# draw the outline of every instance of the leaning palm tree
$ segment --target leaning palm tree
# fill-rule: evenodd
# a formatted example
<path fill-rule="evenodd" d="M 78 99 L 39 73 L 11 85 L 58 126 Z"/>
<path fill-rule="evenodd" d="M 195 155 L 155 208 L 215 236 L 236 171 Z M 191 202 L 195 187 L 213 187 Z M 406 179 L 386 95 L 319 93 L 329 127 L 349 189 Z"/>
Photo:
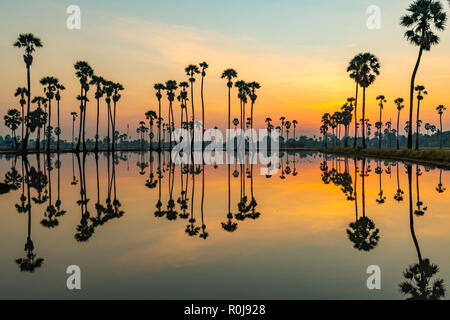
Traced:
<path fill-rule="evenodd" d="M 356 91 L 354 101 L 354 108 L 355 130 L 353 147 L 355 148 L 357 145 L 357 106 L 358 98 L 359 78 L 359 74 L 361 69 L 362 63 L 361 58 L 361 54 L 358 54 L 350 61 L 346 71 L 349 72 L 349 77 L 355 81 L 356 89 Z"/>
<path fill-rule="evenodd" d="M 15 109 L 9 109 L 4 117 L 5 126 L 9 128 L 11 130 L 13 141 L 14 139 L 14 146 L 16 150 L 18 148 L 18 144 L 16 135 L 16 131 L 20 125 L 22 121 L 22 117 L 19 110 Z"/>
<path fill-rule="evenodd" d="M 386 100 L 384 95 L 380 95 L 376 98 L 379 102 L 379 106 L 380 110 L 379 115 L 379 125 L 380 123 L 378 130 L 380 131 L 378 132 L 379 138 L 379 149 L 381 149 L 381 139 L 382 133 L 381 135 L 382 125 L 382 112 L 384 105 L 385 102 L 386 104 Z"/>
<path fill-rule="evenodd" d="M 440 119 L 440 128 L 439 132 L 440 138 L 440 148 L 441 150 L 443 145 L 442 138 L 443 127 L 442 124 L 442 116 L 444 112 L 446 109 L 446 107 L 442 105 L 439 105 L 436 109 L 438 112 Z"/>
<path fill-rule="evenodd" d="M 78 139 L 76 150 L 78 153 L 80 149 L 81 140 L 83 137 L 83 150 L 86 151 L 85 134 L 85 123 L 87 98 L 87 93 L 89 89 L 88 78 L 92 77 L 94 73 L 93 69 L 90 66 L 87 62 L 83 61 L 79 61 L 74 64 L 74 68 L 76 71 L 76 77 L 79 78 L 81 88 L 79 98 L 80 96 L 80 121 Z"/>
<path fill-rule="evenodd" d="M 97 101 L 97 109 L 96 126 L 95 145 L 94 152 L 98 152 L 99 128 L 99 116 L 100 102 L 100 98 L 102 98 L 104 93 L 104 89 L 102 86 L 105 81 L 102 77 L 94 75 L 93 74 L 90 84 L 96 86 L 95 98 Z"/>
<path fill-rule="evenodd" d="M 423 101 L 424 95 L 428 95 L 426 94 L 429 92 L 425 91 L 425 87 L 421 85 L 419 85 L 415 87 L 415 91 L 417 91 L 417 102 L 418 100 L 417 107 L 417 112 L 416 131 L 416 150 L 420 149 L 419 148 L 419 130 L 421 122 L 420 117 L 420 112 L 419 114 L 420 108 L 420 103 L 422 99 Z"/>
<path fill-rule="evenodd" d="M 358 75 L 358 81 L 360 85 L 363 89 L 363 101 L 362 120 L 363 118 L 362 125 L 362 130 L 363 148 L 366 148 L 365 129 L 365 101 L 366 89 L 375 81 L 376 77 L 379 73 L 380 65 L 378 59 L 369 52 L 361 54 L 360 60 L 361 58 L 361 66 L 360 71 Z"/>
<path fill-rule="evenodd" d="M 232 79 L 237 77 L 237 72 L 233 69 L 229 68 L 224 71 L 223 72 L 221 76 L 222 79 L 227 79 L 228 95 L 228 130 L 230 130 L 231 120 L 231 89 L 233 85 Z"/>
<path fill-rule="evenodd" d="M 156 91 L 156 96 L 158 100 L 159 107 L 159 111 L 157 123 L 158 131 L 158 151 L 162 150 L 161 149 L 161 126 L 162 122 L 161 111 L 161 101 L 162 95 L 161 91 L 166 89 L 164 85 L 160 83 L 156 83 L 155 85 L 154 83 L 154 88 Z"/>
<path fill-rule="evenodd" d="M 20 87 L 16 89 L 16 91 L 14 95 L 15 97 L 20 96 L 20 98 L 19 102 L 21 106 L 22 121 L 21 126 L 21 138 L 23 141 L 24 137 L 25 113 L 24 107 L 26 103 L 25 96 L 26 95 L 28 95 L 28 92 L 26 88 L 20 88 Z"/>
<path fill-rule="evenodd" d="M 442 4 L 436 0 L 415 0 L 407 9 L 407 14 L 401 17 L 400 24 L 408 29 L 405 33 L 405 38 L 414 45 L 419 47 L 419 54 L 412 74 L 410 88 L 410 106 L 409 121 L 412 125 L 413 103 L 414 97 L 415 79 L 422 57 L 423 51 L 429 51 L 433 45 L 439 44 L 440 39 L 435 33 L 435 31 L 441 31 L 445 30 L 445 25 L 447 20 L 447 16 L 443 9 Z M 408 148 L 412 150 L 412 130 L 409 130 L 408 135 Z"/>
<path fill-rule="evenodd" d="M 60 136 L 61 132 L 60 123 L 60 105 L 61 95 L 61 91 L 65 90 L 65 87 L 61 84 L 57 83 L 56 88 L 57 91 L 55 95 L 55 99 L 57 102 L 57 126 L 55 130 L 55 132 L 57 136 L 57 152 L 59 152 L 60 148 Z"/>
<path fill-rule="evenodd" d="M 399 132 L 400 128 L 399 127 L 400 117 L 400 113 L 404 106 L 403 104 L 404 100 L 403 98 L 398 98 L 395 100 L 395 104 L 397 105 L 398 114 L 397 121 L 396 140 L 397 150 L 399 149 Z"/>
<path fill-rule="evenodd" d="M 27 113 L 22 115 L 25 117 L 30 113 L 31 99 L 31 79 L 30 70 L 33 60 L 33 55 L 32 55 L 36 48 L 42 47 L 42 43 L 40 39 L 35 37 L 31 32 L 27 34 L 20 34 L 13 46 L 19 48 L 25 48 L 25 53 L 23 57 L 26 65 L 27 73 Z M 25 138 L 22 137 L 22 151 L 26 152 L 28 140 L 30 132 L 28 126 L 26 129 Z"/>
<path fill-rule="evenodd" d="M 58 85 L 59 85 L 59 82 L 57 78 L 50 76 L 46 76 L 48 77 L 45 77 L 40 80 L 40 84 L 44 86 L 44 93 L 46 94 L 48 101 L 48 120 L 47 133 L 46 131 L 47 137 L 47 153 L 51 152 L 50 151 L 50 147 L 52 131 L 53 127 L 51 125 L 51 103 Z"/>
<path fill-rule="evenodd" d="M 204 130 L 205 126 L 204 107 L 204 96 L 203 92 L 204 84 L 204 79 L 206 75 L 206 69 L 208 68 L 208 64 L 205 62 L 203 62 L 198 65 L 202 68 L 201 73 L 202 78 L 201 79 L 201 93 L 202 111 L 202 149 L 204 148 L 204 144 L 203 140 L 205 129 Z"/>

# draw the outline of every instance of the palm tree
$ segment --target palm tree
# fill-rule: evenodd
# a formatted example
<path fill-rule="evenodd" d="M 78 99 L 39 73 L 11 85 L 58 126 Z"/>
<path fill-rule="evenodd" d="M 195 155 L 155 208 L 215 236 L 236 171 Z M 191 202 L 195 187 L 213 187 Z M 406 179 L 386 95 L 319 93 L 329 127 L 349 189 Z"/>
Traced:
<path fill-rule="evenodd" d="M 156 91 L 156 96 L 158 100 L 159 107 L 159 111 L 157 123 L 158 129 L 158 149 L 160 152 L 161 148 L 161 126 L 162 122 L 161 113 L 161 101 L 162 95 L 161 91 L 166 89 L 164 85 L 160 83 L 156 83 L 155 85 L 154 83 L 154 88 Z"/>
<path fill-rule="evenodd" d="M 192 122 L 195 122 L 195 116 L 193 90 L 194 89 L 195 75 L 200 73 L 198 66 L 190 64 L 185 69 L 186 74 L 189 78 L 190 85 L 191 87 L 191 101 L 192 117 L 191 115 Z M 192 131 L 192 137 L 191 141 L 193 141 L 194 135 L 193 129 Z M 193 143 L 190 145 L 193 146 Z"/>
<path fill-rule="evenodd" d="M 237 77 L 237 72 L 233 69 L 229 68 L 224 71 L 223 72 L 221 76 L 222 79 L 227 79 L 228 95 L 228 130 L 230 130 L 231 122 L 231 89 L 233 85 L 232 79 Z"/>
<path fill-rule="evenodd" d="M 111 96 L 113 95 L 114 91 L 114 83 L 110 81 L 106 80 L 103 83 L 103 90 L 106 95 L 105 101 L 107 104 L 107 149 L 108 153 L 110 150 L 110 139 L 112 123 L 111 101 Z"/>
<path fill-rule="evenodd" d="M 362 65 L 361 54 L 358 54 L 350 61 L 346 71 L 350 73 L 349 77 L 355 81 L 356 89 L 356 91 L 354 101 L 354 116 L 355 128 L 354 143 L 353 147 L 355 148 L 357 145 L 357 112 L 358 92 L 358 88 L 360 84 L 359 81 L 359 76 L 361 69 Z"/>
<path fill-rule="evenodd" d="M 439 105 L 436 109 L 438 112 L 440 119 L 440 132 L 439 130 L 440 138 L 440 148 L 441 150 L 443 145 L 442 138 L 443 127 L 442 124 L 442 116 L 444 112 L 446 109 L 446 107 L 442 105 Z"/>
<path fill-rule="evenodd" d="M 31 99 L 31 79 L 30 70 L 33 60 L 33 55 L 32 55 L 36 48 L 42 47 L 42 43 L 40 39 L 35 37 L 31 32 L 27 34 L 19 34 L 18 38 L 12 46 L 19 48 L 25 48 L 25 53 L 23 56 L 27 71 L 27 114 L 23 114 L 24 117 L 28 115 L 30 113 Z M 22 136 L 22 151 L 26 153 L 29 135 L 30 133 L 28 127 L 27 127 L 25 136 L 25 140 Z"/>
<path fill-rule="evenodd" d="M 250 121 L 251 129 L 253 129 L 253 111 L 254 105 L 256 101 L 257 97 L 256 92 L 255 94 L 256 89 L 260 89 L 261 87 L 259 83 L 254 81 L 249 83 L 248 84 L 248 88 L 250 89 L 251 93 L 250 92 L 251 106 Z"/>
<path fill-rule="evenodd" d="M 298 122 L 297 120 L 293 120 L 292 122 L 293 124 L 293 129 L 294 141 L 295 143 L 296 137 L 296 129 Z"/>
<path fill-rule="evenodd" d="M 20 87 L 16 89 L 16 91 L 14 95 L 15 97 L 20 96 L 20 98 L 19 102 L 21 106 L 22 121 L 21 128 L 21 136 L 22 142 L 24 138 L 25 112 L 24 107 L 26 103 L 25 96 L 26 95 L 28 95 L 28 92 L 26 88 L 20 88 Z"/>
<path fill-rule="evenodd" d="M 18 146 L 17 138 L 15 133 L 17 129 L 22 121 L 22 117 L 19 110 L 15 109 L 9 109 L 4 117 L 5 126 L 9 128 L 10 129 L 12 133 L 12 137 L 14 141 L 14 146 L 17 150 Z"/>
<path fill-rule="evenodd" d="M 150 110 L 145 113 L 146 118 L 149 122 L 150 132 L 150 150 L 154 149 L 153 148 L 152 146 L 153 134 L 153 121 L 158 118 L 157 117 L 156 112 L 152 110 Z"/>
<path fill-rule="evenodd" d="M 370 86 L 375 81 L 376 77 L 379 73 L 380 65 L 378 59 L 369 52 L 361 54 L 361 66 L 360 71 L 358 77 L 358 81 L 360 85 L 363 89 L 363 95 L 362 128 L 363 148 L 366 148 L 365 131 L 365 98 L 366 88 Z"/>
<path fill-rule="evenodd" d="M 97 100 L 97 109 L 96 126 L 95 145 L 94 152 L 98 152 L 98 148 L 99 130 L 99 116 L 100 102 L 100 98 L 102 98 L 104 93 L 104 89 L 102 86 L 106 80 L 102 78 L 102 77 L 94 75 L 93 74 L 91 82 L 89 83 L 92 85 L 96 85 L 95 99 Z"/>
<path fill-rule="evenodd" d="M 169 140 L 169 144 L 170 150 L 172 147 L 172 135 L 171 137 L 172 130 L 174 126 L 173 102 L 175 98 L 175 90 L 178 88 L 177 83 L 175 80 L 168 80 L 166 83 L 165 87 L 167 91 L 167 96 L 169 101 L 168 126 Z"/>
<path fill-rule="evenodd" d="M 395 103 L 397 106 L 398 113 L 397 122 L 396 138 L 397 150 L 399 149 L 399 133 L 400 129 L 399 127 L 400 117 L 400 113 L 404 106 L 403 104 L 404 100 L 403 98 L 397 98 L 395 101 Z"/>
<path fill-rule="evenodd" d="M 201 81 L 201 92 L 202 110 L 202 150 L 204 147 L 204 143 L 203 139 L 205 130 L 205 126 L 204 107 L 204 96 L 203 92 L 204 84 L 204 79 L 206 75 L 206 69 L 208 68 L 208 64 L 205 62 L 203 62 L 198 65 L 202 68 L 201 73 L 202 78 Z"/>
<path fill-rule="evenodd" d="M 74 67 L 76 71 L 76 77 L 79 78 L 81 88 L 79 98 L 80 96 L 80 121 L 78 139 L 76 150 L 78 153 L 80 149 L 81 140 L 83 137 L 83 150 L 86 151 L 85 134 L 85 127 L 86 105 L 88 100 L 87 97 L 87 93 L 89 89 L 88 78 L 92 77 L 94 73 L 93 69 L 89 65 L 86 61 L 79 61 L 75 63 Z"/>
<path fill-rule="evenodd" d="M 424 96 L 422 95 L 426 95 L 429 92 L 425 91 L 425 87 L 421 85 L 419 85 L 415 87 L 415 91 L 417 91 L 417 101 L 418 99 L 417 112 L 416 131 L 416 150 L 420 149 L 419 148 L 419 130 L 421 122 L 419 115 L 420 107 L 420 101 L 423 100 Z"/>
<path fill-rule="evenodd" d="M 59 83 L 57 78 L 50 76 L 46 76 L 48 77 L 45 77 L 40 80 L 40 84 L 44 86 L 44 93 L 46 94 L 48 101 L 48 120 L 47 133 L 46 131 L 47 137 L 47 153 L 51 152 L 50 151 L 50 147 L 52 131 L 53 127 L 51 125 L 51 102 L 54 97 L 54 91 L 56 91 L 56 88 Z"/>
<path fill-rule="evenodd" d="M 119 83 L 114 83 L 113 86 L 114 92 L 112 97 L 113 97 L 114 108 L 113 113 L 113 117 L 111 121 L 112 123 L 112 131 L 113 135 L 112 148 L 113 152 L 115 150 L 116 136 L 115 131 L 116 133 L 116 106 L 121 97 L 121 95 L 119 92 L 124 90 L 124 87 Z"/>
<path fill-rule="evenodd" d="M 37 128 L 36 151 L 39 152 L 40 148 L 40 134 L 41 128 L 45 127 L 46 122 L 47 124 L 47 114 L 41 107 L 42 104 L 46 105 L 47 99 L 39 96 L 33 98 L 32 103 L 35 103 L 39 106 L 27 116 L 27 121 L 30 132 L 34 132 Z"/>
<path fill-rule="evenodd" d="M 381 141 L 382 133 L 381 135 L 382 123 L 382 116 L 383 104 L 387 102 L 384 95 L 380 95 L 376 98 L 379 102 L 379 109 L 380 107 L 379 120 L 378 132 L 379 138 L 379 149 L 381 149 Z"/>
<path fill-rule="evenodd" d="M 75 112 L 71 112 L 72 120 L 72 149 L 73 151 L 74 137 L 74 127 L 76 119 L 78 116 L 79 115 Z"/>
<path fill-rule="evenodd" d="M 413 101 L 414 97 L 415 79 L 422 57 L 423 51 L 429 51 L 433 45 L 438 45 L 440 40 L 433 30 L 440 31 L 445 30 L 445 25 L 447 20 L 447 16 L 443 9 L 442 5 L 440 1 L 430 0 L 415 0 L 407 9 L 408 13 L 400 18 L 400 24 L 402 26 L 408 28 L 404 35 L 407 40 L 412 44 L 419 47 L 419 54 L 412 74 L 410 88 L 410 106 L 409 121 L 412 125 Z M 408 148 L 412 150 L 412 130 L 409 130 L 408 135 Z"/>
<path fill-rule="evenodd" d="M 57 83 L 56 85 L 56 89 L 57 91 L 55 95 L 55 99 L 57 102 L 57 126 L 55 130 L 55 132 L 57 136 L 57 151 L 59 154 L 60 146 L 60 136 L 61 132 L 60 123 L 60 104 L 61 96 L 60 92 L 66 89 L 65 88 L 62 84 Z"/>

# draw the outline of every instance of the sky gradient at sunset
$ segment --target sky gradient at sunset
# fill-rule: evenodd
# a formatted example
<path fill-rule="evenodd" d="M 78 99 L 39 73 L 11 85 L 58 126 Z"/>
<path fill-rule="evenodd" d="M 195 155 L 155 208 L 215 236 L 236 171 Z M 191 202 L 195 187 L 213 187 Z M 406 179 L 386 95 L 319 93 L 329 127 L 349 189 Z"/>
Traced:
<path fill-rule="evenodd" d="M 340 108 L 347 98 L 354 95 L 354 84 L 346 72 L 347 63 L 358 52 L 369 51 L 377 56 L 381 63 L 381 74 L 367 92 L 367 116 L 375 123 L 378 112 L 375 97 L 383 93 L 387 98 L 384 121 L 395 120 L 396 110 L 393 101 L 398 97 L 408 98 L 410 75 L 419 50 L 403 38 L 404 29 L 399 26 L 399 20 L 411 0 L 332 0 L 226 1 L 89 1 L 1 1 L 0 49 L 2 53 L 0 84 L 0 111 L 2 115 L 11 107 L 19 108 L 18 100 L 12 95 L 17 87 L 26 85 L 26 74 L 21 51 L 11 46 L 19 33 L 33 33 L 42 40 L 44 47 L 36 51 L 32 69 L 32 96 L 44 94 L 38 80 L 47 74 L 57 77 L 67 88 L 61 100 L 63 138 L 70 139 L 71 125 L 70 111 L 80 111 L 75 98 L 79 91 L 79 84 L 74 75 L 73 64 L 78 60 L 87 60 L 98 74 L 108 79 L 122 83 L 125 88 L 118 106 L 118 131 L 125 132 L 129 123 L 132 136 L 139 121 L 144 119 L 145 110 L 157 109 L 157 101 L 152 88 L 154 83 L 169 80 L 185 81 L 184 66 L 205 61 L 210 65 L 205 82 L 206 127 L 218 126 L 224 128 L 226 124 L 227 96 L 225 81 L 220 78 L 221 72 L 230 66 L 238 71 L 238 78 L 247 81 L 258 81 L 261 85 L 255 110 L 255 125 L 262 126 L 265 118 L 270 116 L 274 120 L 282 116 L 299 121 L 299 134 L 319 135 L 320 117 L 325 112 L 334 112 Z M 441 103 L 449 107 L 450 61 L 448 57 L 450 46 L 450 30 L 440 33 L 441 44 L 425 53 L 416 82 L 425 86 L 429 92 L 421 108 L 423 122 L 439 124 L 435 107 Z M 72 4 L 80 5 L 82 20 L 81 30 L 67 30 L 66 25 L 66 8 Z M 378 5 L 381 9 L 382 26 L 380 30 L 369 30 L 366 26 L 368 5 Z M 91 89 L 87 119 L 88 134 L 91 138 L 95 131 L 95 103 Z M 233 92 L 233 118 L 239 115 L 237 92 Z M 105 121 L 106 104 L 101 102 L 101 115 Z M 444 126 L 450 126 L 449 118 L 444 114 Z M 164 98 L 163 111 L 166 119 L 167 100 Z M 8 131 L 2 124 L 0 134 L 4 134 Z M 198 89 L 194 101 L 199 102 L 200 94 Z M 441 1 L 448 13 L 448 2 Z M 105 126 L 103 120 L 101 131 L 103 137 Z M 401 122 L 406 120 L 406 109 Z M 176 103 L 175 112 L 180 111 Z"/>

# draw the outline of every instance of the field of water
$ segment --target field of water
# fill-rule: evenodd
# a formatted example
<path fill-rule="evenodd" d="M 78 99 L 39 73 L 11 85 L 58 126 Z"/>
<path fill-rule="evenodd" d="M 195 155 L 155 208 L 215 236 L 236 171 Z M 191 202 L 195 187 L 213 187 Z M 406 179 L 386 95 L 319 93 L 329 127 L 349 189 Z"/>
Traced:
<path fill-rule="evenodd" d="M 450 279 L 450 200 L 446 186 L 450 179 L 449 171 L 398 162 L 326 156 L 320 153 L 283 153 L 278 171 L 271 176 L 261 175 L 260 166 L 247 164 L 215 165 L 173 165 L 168 153 L 123 153 L 115 154 L 62 155 L 30 155 L 26 158 L 2 156 L 0 160 L 1 204 L 0 245 L 0 298 L 65 299 L 382 299 L 405 299 L 416 295 L 442 299 Z M 75 264 L 81 268 L 81 290 L 68 290 L 66 268 Z M 373 265 L 379 266 L 381 273 L 381 289 L 369 290 L 366 283 L 368 277 L 367 268 Z"/>

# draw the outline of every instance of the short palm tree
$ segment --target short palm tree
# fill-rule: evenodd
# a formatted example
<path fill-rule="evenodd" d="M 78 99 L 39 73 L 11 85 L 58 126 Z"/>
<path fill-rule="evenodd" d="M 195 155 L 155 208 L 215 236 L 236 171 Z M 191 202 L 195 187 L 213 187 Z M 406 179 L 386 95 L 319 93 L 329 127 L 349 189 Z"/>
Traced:
<path fill-rule="evenodd" d="M 19 88 L 21 87 L 17 88 L 15 93 L 14 95 L 15 97 L 20 96 L 20 98 L 19 102 L 21 106 L 22 121 L 21 126 L 21 137 L 22 141 L 24 139 L 25 119 L 25 112 L 24 107 L 26 103 L 25 95 L 28 95 L 28 92 L 26 88 Z"/>
<path fill-rule="evenodd" d="M 379 106 L 380 110 L 379 115 L 379 122 L 380 124 L 378 129 L 379 141 L 379 149 L 381 149 L 382 125 L 382 111 L 385 103 L 387 102 L 384 95 L 380 95 L 376 98 L 379 102 Z"/>
<path fill-rule="evenodd" d="M 40 149 L 40 132 L 47 122 L 47 113 L 42 109 L 41 105 L 45 105 L 47 101 L 47 99 L 40 96 L 38 96 L 33 98 L 32 103 L 36 103 L 38 106 L 34 111 L 30 112 L 30 114 L 27 121 L 30 128 L 30 132 L 34 132 L 37 128 L 36 150 L 38 153 Z"/>
<path fill-rule="evenodd" d="M 432 0 L 415 0 L 407 9 L 408 13 L 400 18 L 400 25 L 409 29 L 405 33 L 405 38 L 412 44 L 419 47 L 419 54 L 412 74 L 410 88 L 410 106 L 409 121 L 412 125 L 413 104 L 415 83 L 415 79 L 422 57 L 423 51 L 429 51 L 433 45 L 439 44 L 440 39 L 435 33 L 435 31 L 441 31 L 445 30 L 445 25 L 447 20 L 447 16 L 440 1 Z M 408 148 L 412 150 L 412 130 L 409 130 L 408 135 Z"/>
<path fill-rule="evenodd" d="M 397 105 L 398 114 L 397 121 L 396 140 L 397 150 L 399 149 L 399 132 L 400 128 L 399 127 L 400 117 L 400 113 L 404 106 L 403 104 L 404 100 L 403 98 L 398 98 L 395 100 L 395 104 Z"/>
<path fill-rule="evenodd" d="M 19 34 L 18 38 L 12 46 L 19 48 L 25 48 L 25 53 L 23 57 L 26 65 L 27 73 L 27 114 L 22 116 L 26 116 L 30 113 L 31 99 L 31 79 L 30 70 L 33 60 L 33 55 L 32 55 L 36 48 L 42 47 L 42 43 L 40 39 L 36 37 L 31 33 L 26 34 Z M 22 136 L 22 151 L 26 152 L 28 140 L 30 132 L 27 127 L 24 139 Z"/>
<path fill-rule="evenodd" d="M 74 137 L 74 128 L 76 119 L 78 116 L 79 115 L 75 112 L 71 112 L 72 120 L 72 149 L 73 151 Z"/>
<path fill-rule="evenodd" d="M 12 133 L 12 137 L 14 141 L 14 146 L 17 150 L 18 144 L 16 135 L 16 131 L 20 125 L 22 121 L 22 117 L 19 110 L 15 109 L 9 109 L 4 117 L 5 126 L 9 128 L 10 129 Z"/>
<path fill-rule="evenodd" d="M 237 72 L 233 69 L 229 68 L 229 69 L 224 70 L 221 76 L 222 79 L 227 79 L 228 95 L 228 130 L 230 130 L 231 122 L 231 89 L 233 85 L 232 79 L 237 77 Z"/>
<path fill-rule="evenodd" d="M 439 105 L 436 109 L 438 112 L 440 119 L 440 128 L 439 132 L 440 136 L 440 149 L 442 149 L 443 142 L 442 139 L 443 126 L 442 125 L 442 116 L 446 108 L 444 105 Z"/>
<path fill-rule="evenodd" d="M 153 124 L 155 119 L 157 119 L 157 115 L 155 111 L 151 110 L 150 110 L 145 113 L 146 118 L 149 122 L 150 132 L 150 150 L 154 149 L 153 148 L 152 144 L 153 140 Z"/>
<path fill-rule="evenodd" d="M 294 141 L 295 143 L 296 137 L 296 129 L 298 122 L 297 120 L 293 120 L 292 122 L 293 124 L 293 129 Z"/>
<path fill-rule="evenodd" d="M 425 92 L 425 87 L 421 85 L 419 85 L 415 87 L 415 91 L 417 91 L 417 102 L 418 100 L 417 108 L 417 112 L 416 131 L 416 150 L 420 149 L 419 148 L 419 139 L 420 131 L 419 133 L 421 121 L 420 118 L 420 103 L 423 99 L 425 94 L 426 96 L 428 92 L 426 90 Z"/>

